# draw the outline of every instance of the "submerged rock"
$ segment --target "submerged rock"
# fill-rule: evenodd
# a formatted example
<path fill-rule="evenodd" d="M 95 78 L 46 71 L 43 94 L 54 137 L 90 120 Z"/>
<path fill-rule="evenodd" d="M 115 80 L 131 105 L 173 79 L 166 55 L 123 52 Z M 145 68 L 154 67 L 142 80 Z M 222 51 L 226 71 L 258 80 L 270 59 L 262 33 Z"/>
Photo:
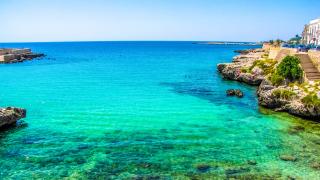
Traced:
<path fill-rule="evenodd" d="M 281 155 L 280 158 L 281 160 L 286 161 L 292 161 L 293 162 L 297 160 L 297 158 L 291 155 Z"/>
<path fill-rule="evenodd" d="M 232 96 L 243 97 L 244 96 L 243 92 L 239 89 L 230 89 L 226 91 L 227 96 Z"/>
<path fill-rule="evenodd" d="M 311 166 L 313 169 L 320 170 L 320 163 L 316 162 L 315 162 L 311 164 Z"/>
<path fill-rule="evenodd" d="M 211 168 L 211 166 L 206 164 L 198 164 L 200 165 L 196 165 L 198 166 L 196 167 L 198 171 L 203 173 L 209 171 Z"/>
<path fill-rule="evenodd" d="M 288 134 L 297 134 L 304 131 L 306 129 L 302 126 L 294 126 L 290 128 L 288 132 L 290 133 Z"/>
<path fill-rule="evenodd" d="M 230 177 L 237 174 L 245 173 L 250 172 L 250 169 L 246 167 L 237 167 L 235 168 L 226 169 L 225 172 L 225 173 L 227 177 Z"/>
<path fill-rule="evenodd" d="M 0 108 L 0 128 L 12 125 L 16 123 L 19 119 L 27 117 L 26 116 L 26 111 L 25 109 L 10 107 L 6 107 L 8 108 Z"/>
<path fill-rule="evenodd" d="M 250 165 L 257 165 L 257 162 L 254 160 L 249 160 L 246 162 Z"/>

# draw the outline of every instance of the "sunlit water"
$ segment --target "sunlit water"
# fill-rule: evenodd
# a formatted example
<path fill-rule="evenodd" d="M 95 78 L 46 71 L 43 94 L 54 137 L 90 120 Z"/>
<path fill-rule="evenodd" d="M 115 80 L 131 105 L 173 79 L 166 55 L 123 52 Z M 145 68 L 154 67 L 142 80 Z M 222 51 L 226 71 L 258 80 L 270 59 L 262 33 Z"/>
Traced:
<path fill-rule="evenodd" d="M 311 166 L 320 161 L 320 126 L 316 123 L 299 119 L 285 114 L 281 114 L 259 108 L 255 94 L 256 88 L 235 82 L 223 80 L 217 72 L 216 64 L 220 62 L 230 62 L 235 50 L 253 48 L 252 46 L 222 45 L 201 45 L 190 42 L 84 42 L 82 43 L 41 43 L 19 44 L 0 44 L 0 47 L 30 47 L 35 51 L 47 54 L 47 58 L 16 64 L 0 65 L 0 105 L 24 107 L 28 110 L 27 118 L 15 128 L 0 133 L 0 179 L 28 179 L 32 178 L 51 179 L 71 178 L 84 179 L 129 179 L 133 178 L 158 179 L 179 179 L 197 178 L 201 179 L 250 178 L 255 179 L 259 177 L 284 179 L 291 177 L 306 179 L 316 179 L 320 177 L 320 171 Z M 244 99 L 226 97 L 225 90 L 230 88 L 239 88 L 245 92 Z M 280 155 L 292 155 L 298 159 L 294 162 L 280 160 Z"/>

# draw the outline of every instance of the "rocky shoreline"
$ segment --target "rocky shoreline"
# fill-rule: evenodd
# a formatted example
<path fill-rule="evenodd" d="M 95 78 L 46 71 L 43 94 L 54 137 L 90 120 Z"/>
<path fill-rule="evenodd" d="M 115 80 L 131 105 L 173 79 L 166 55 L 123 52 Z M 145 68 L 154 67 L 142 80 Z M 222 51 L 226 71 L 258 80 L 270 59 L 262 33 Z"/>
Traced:
<path fill-rule="evenodd" d="M 0 63 L 3 64 L 16 63 L 34 59 L 44 57 L 45 55 L 41 53 L 34 53 L 28 48 L 19 49 L 15 48 L 5 48 L 1 49 L 0 47 Z"/>
<path fill-rule="evenodd" d="M 16 124 L 17 121 L 21 119 L 26 117 L 26 110 L 21 108 L 9 107 L 5 108 L 0 108 L 0 129 L 11 126 Z"/>
<path fill-rule="evenodd" d="M 44 57 L 45 55 L 41 53 L 34 53 L 28 48 L 0 48 L 0 64 L 5 64 L 22 62 L 28 60 Z M 21 108 L 12 107 L 9 107 L 5 108 L 0 108 L 0 130 L 4 128 L 9 127 L 15 125 L 17 121 L 21 119 L 26 117 L 26 110 Z"/>
<path fill-rule="evenodd" d="M 279 63 L 279 61 L 267 59 L 268 51 L 261 49 L 253 51 L 242 51 L 243 53 L 234 57 L 233 62 L 229 63 L 223 63 L 217 65 L 218 70 L 225 79 L 234 80 L 258 87 L 257 94 L 259 105 L 278 111 L 288 112 L 293 115 L 312 120 L 320 121 L 320 105 L 316 103 L 320 102 L 320 90 L 319 92 L 320 82 L 314 81 L 306 81 L 303 83 L 286 83 L 279 85 L 274 85 L 270 80 L 270 71 L 274 71 Z"/>

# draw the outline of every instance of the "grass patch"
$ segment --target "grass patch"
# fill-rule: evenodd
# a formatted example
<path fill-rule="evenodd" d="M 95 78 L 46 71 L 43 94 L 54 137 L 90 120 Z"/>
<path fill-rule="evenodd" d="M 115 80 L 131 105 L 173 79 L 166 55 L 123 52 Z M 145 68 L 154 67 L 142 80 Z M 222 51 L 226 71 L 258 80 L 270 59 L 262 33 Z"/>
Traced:
<path fill-rule="evenodd" d="M 272 76 L 269 76 L 269 79 L 273 85 L 278 86 L 284 83 L 285 79 L 284 77 L 275 72 L 270 75 Z"/>
<path fill-rule="evenodd" d="M 288 100 L 292 99 L 296 94 L 296 93 L 290 90 L 282 89 L 277 89 L 273 91 L 272 94 L 274 96 L 277 98 Z"/>
<path fill-rule="evenodd" d="M 249 69 L 251 72 L 254 67 L 258 67 L 263 70 L 264 74 L 267 75 L 273 72 L 275 66 L 277 62 L 277 61 L 270 59 L 267 59 L 263 60 L 259 60 L 255 61 L 251 67 Z"/>
<path fill-rule="evenodd" d="M 302 99 L 302 102 L 306 105 L 310 107 L 320 107 L 320 100 L 317 96 L 316 94 L 310 94 L 306 96 Z"/>

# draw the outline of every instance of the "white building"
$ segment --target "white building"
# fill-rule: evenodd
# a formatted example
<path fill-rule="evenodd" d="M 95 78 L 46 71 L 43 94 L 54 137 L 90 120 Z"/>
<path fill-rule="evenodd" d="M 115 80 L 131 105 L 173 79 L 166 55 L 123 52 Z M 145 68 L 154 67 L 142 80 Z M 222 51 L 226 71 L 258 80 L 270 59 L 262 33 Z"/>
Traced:
<path fill-rule="evenodd" d="M 320 45 L 320 18 L 310 21 L 310 23 L 306 25 L 305 26 L 304 30 L 302 34 L 302 43 L 308 45 Z"/>

